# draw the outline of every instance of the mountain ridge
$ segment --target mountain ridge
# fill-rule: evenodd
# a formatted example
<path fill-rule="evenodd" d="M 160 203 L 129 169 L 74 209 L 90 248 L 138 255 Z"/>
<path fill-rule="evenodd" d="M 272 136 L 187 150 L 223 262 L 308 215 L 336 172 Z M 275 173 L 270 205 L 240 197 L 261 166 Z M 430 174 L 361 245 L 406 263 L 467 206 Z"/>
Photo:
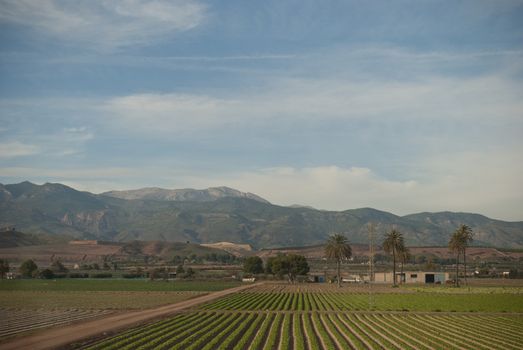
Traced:
<path fill-rule="evenodd" d="M 344 211 L 331 211 L 300 207 L 294 208 L 276 205 L 243 196 L 223 196 L 210 200 L 155 200 L 139 198 L 130 200 L 79 191 L 61 184 L 48 184 L 38 185 L 25 182 L 18 184 L 0 185 L 0 226 L 14 226 L 24 232 L 68 235 L 82 239 L 97 239 L 113 241 L 150 240 L 215 243 L 224 241 L 251 245 L 255 248 L 263 248 L 297 246 L 320 244 L 332 233 L 344 232 L 352 243 L 368 243 L 368 224 L 374 222 L 377 240 L 393 226 L 403 232 L 407 243 L 411 245 L 446 245 L 450 235 L 461 222 L 470 225 L 475 233 L 475 244 L 511 248 L 523 248 L 523 222 L 508 222 L 492 219 L 479 214 L 446 212 L 430 213 L 425 212 L 399 216 L 372 208 L 349 209 Z"/>
<path fill-rule="evenodd" d="M 247 198 L 266 203 L 270 202 L 254 194 L 247 192 L 243 192 L 224 186 L 219 187 L 212 187 L 205 189 L 194 189 L 190 188 L 182 189 L 173 189 L 173 190 L 156 187 L 149 187 L 131 190 L 121 191 L 110 191 L 102 193 L 100 195 L 113 197 L 122 199 L 133 200 L 137 199 L 146 200 L 175 201 L 210 201 L 226 197 L 230 197 Z"/>

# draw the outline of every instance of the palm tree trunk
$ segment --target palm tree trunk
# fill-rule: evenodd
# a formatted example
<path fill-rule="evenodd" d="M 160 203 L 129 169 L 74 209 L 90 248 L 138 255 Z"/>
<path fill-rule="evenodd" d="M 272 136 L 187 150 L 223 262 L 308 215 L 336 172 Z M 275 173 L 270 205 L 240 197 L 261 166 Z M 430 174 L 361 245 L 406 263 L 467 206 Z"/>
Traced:
<path fill-rule="evenodd" d="M 341 287 L 341 282 L 340 265 L 340 259 L 338 259 L 337 262 L 337 277 L 338 287 Z"/>
<path fill-rule="evenodd" d="M 404 263 L 402 259 L 401 261 L 400 270 L 400 284 L 403 284 L 403 267 Z"/>
<path fill-rule="evenodd" d="M 464 246 L 463 250 L 463 254 L 464 268 L 464 280 L 466 286 L 467 284 L 467 277 L 466 260 L 466 249 Z"/>
<path fill-rule="evenodd" d="M 458 251 L 456 259 L 456 271 L 455 286 L 458 287 L 459 287 L 459 251 Z"/>
<path fill-rule="evenodd" d="M 396 257 L 395 250 L 393 247 L 392 252 L 393 250 L 393 286 L 396 286 Z"/>

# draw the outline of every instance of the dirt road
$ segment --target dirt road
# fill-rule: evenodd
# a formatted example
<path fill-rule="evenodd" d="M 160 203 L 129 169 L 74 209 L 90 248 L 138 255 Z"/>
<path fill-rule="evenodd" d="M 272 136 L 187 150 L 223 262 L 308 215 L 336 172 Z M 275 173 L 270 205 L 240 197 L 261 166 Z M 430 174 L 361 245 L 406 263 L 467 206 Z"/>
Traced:
<path fill-rule="evenodd" d="M 246 289 L 251 288 L 258 284 L 252 284 L 210 293 L 196 298 L 169 305 L 147 310 L 129 312 L 95 320 L 88 321 L 67 326 L 56 328 L 45 329 L 35 334 L 15 338 L 7 342 L 0 344 L 0 350 L 28 349 L 35 350 L 52 349 L 64 346 L 68 344 L 98 335 L 104 332 L 114 332 L 148 320 L 172 314 L 191 307 Z"/>

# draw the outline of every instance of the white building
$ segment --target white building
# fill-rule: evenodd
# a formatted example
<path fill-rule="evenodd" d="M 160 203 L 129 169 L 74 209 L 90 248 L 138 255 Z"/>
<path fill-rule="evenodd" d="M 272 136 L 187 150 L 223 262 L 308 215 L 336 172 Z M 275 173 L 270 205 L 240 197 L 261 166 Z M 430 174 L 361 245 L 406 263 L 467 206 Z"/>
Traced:
<path fill-rule="evenodd" d="M 449 280 L 449 272 L 435 272 L 413 271 L 404 271 L 403 273 L 399 272 L 396 272 L 396 283 L 406 283 L 411 284 L 411 283 L 434 284 L 445 284 L 447 280 Z M 374 281 L 377 283 L 393 283 L 393 272 L 375 272 L 374 277 Z"/>

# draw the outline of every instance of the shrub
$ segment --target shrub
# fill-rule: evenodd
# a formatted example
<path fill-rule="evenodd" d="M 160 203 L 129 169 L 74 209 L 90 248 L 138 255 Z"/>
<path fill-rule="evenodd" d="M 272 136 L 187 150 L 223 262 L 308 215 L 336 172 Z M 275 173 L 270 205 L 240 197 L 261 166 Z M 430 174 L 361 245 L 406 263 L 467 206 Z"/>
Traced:
<path fill-rule="evenodd" d="M 112 274 L 110 273 L 94 273 L 89 275 L 90 278 L 112 278 Z"/>
<path fill-rule="evenodd" d="M 45 269 L 41 271 L 39 275 L 40 275 L 41 278 L 46 279 L 53 279 L 54 277 L 54 272 L 52 270 L 48 269 Z"/>
<path fill-rule="evenodd" d="M 70 273 L 69 276 L 69 278 L 88 278 L 89 276 L 89 274 L 85 273 Z"/>

